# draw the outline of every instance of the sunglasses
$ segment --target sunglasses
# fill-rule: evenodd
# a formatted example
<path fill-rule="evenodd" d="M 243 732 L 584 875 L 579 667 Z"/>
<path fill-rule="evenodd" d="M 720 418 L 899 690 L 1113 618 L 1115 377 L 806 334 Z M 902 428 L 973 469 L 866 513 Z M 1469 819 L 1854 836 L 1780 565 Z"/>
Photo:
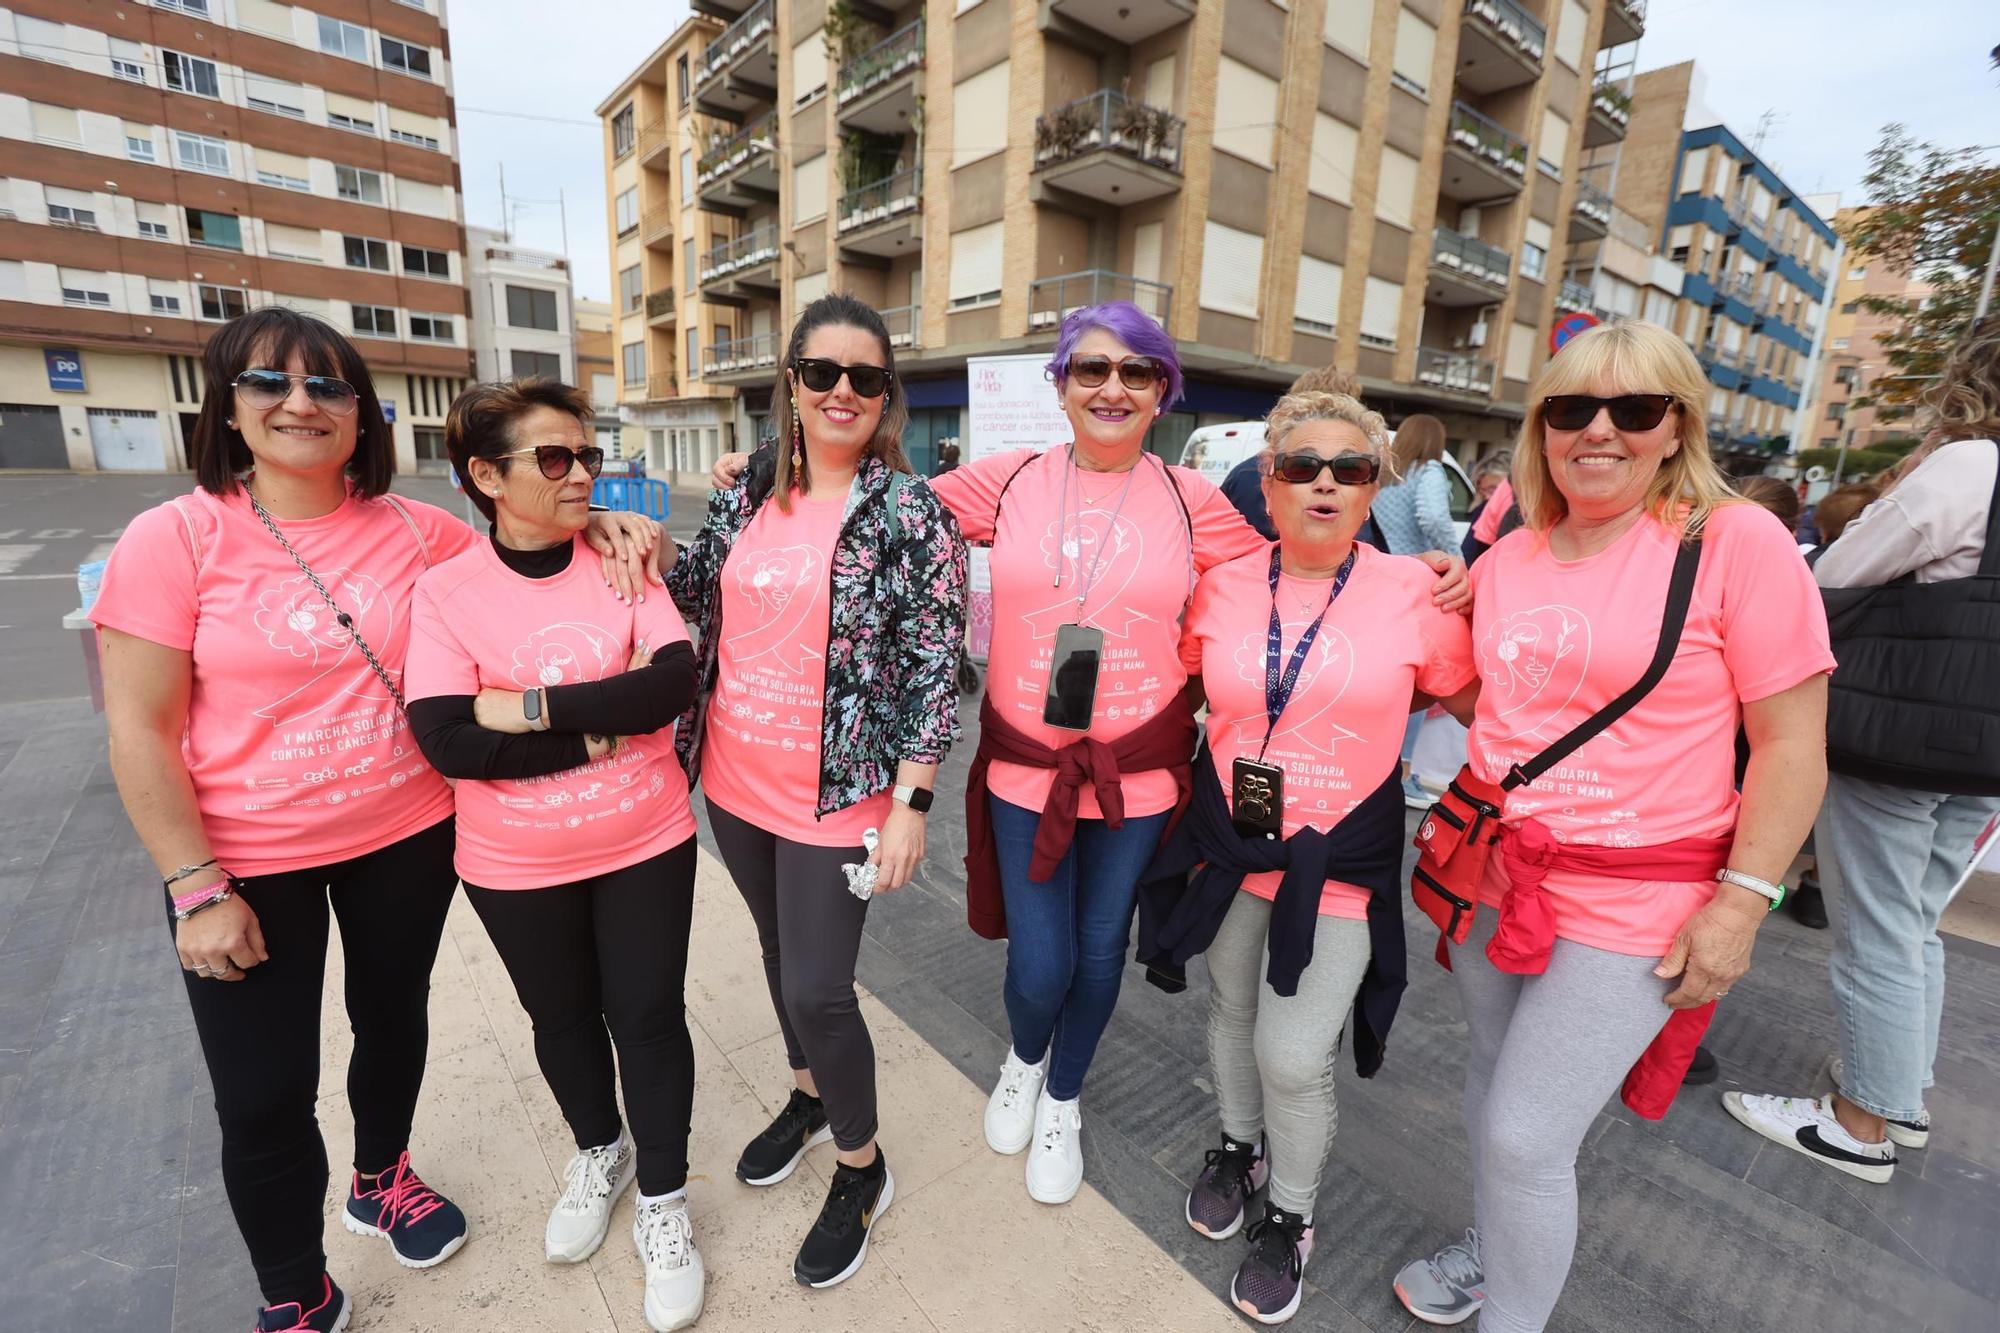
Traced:
<path fill-rule="evenodd" d="M 864 365 L 846 365 L 820 358 L 802 358 L 794 363 L 794 370 L 801 382 L 810 390 L 821 393 L 832 391 L 845 374 L 853 391 L 861 397 L 873 399 L 886 393 L 891 373 L 883 367 Z"/>
<path fill-rule="evenodd" d="M 1071 355 L 1066 364 L 1066 377 L 1086 388 L 1098 388 L 1107 382 L 1114 368 L 1122 385 L 1129 390 L 1144 390 L 1163 380 L 1166 371 L 1162 362 L 1150 356 L 1132 356 L 1114 362 L 1112 358 L 1099 354 Z"/>
<path fill-rule="evenodd" d="M 1612 423 L 1617 430 L 1632 432 L 1651 430 L 1658 425 L 1676 402 L 1670 394 L 1631 394 L 1613 397 L 1569 394 L 1545 397 L 1542 404 L 1544 421 L 1549 426 L 1566 432 L 1586 429 L 1595 419 L 1600 409 L 1608 409 Z"/>
<path fill-rule="evenodd" d="M 239 374 L 233 382 L 236 392 L 251 409 L 261 411 L 272 409 L 289 398 L 293 383 L 302 383 L 309 399 L 320 408 L 332 415 L 345 416 L 354 412 L 358 404 L 357 390 L 343 379 L 327 376 L 291 374 L 265 369 L 249 369 Z"/>
<path fill-rule="evenodd" d="M 1353 452 L 1342 453 L 1332 458 L 1323 458 L 1311 452 L 1278 453 L 1273 459 L 1272 474 L 1278 480 L 1292 484 L 1309 484 L 1315 482 L 1323 469 L 1331 469 L 1335 483 L 1356 486 L 1374 483 L 1380 475 L 1381 460 L 1371 455 Z"/>
<path fill-rule="evenodd" d="M 601 474 L 604 458 L 604 449 L 590 445 L 577 450 L 563 445 L 545 444 L 500 454 L 496 457 L 508 457 L 532 455 L 541 474 L 548 480 L 561 481 L 569 475 L 574 465 L 580 462 L 589 477 L 595 479 Z"/>

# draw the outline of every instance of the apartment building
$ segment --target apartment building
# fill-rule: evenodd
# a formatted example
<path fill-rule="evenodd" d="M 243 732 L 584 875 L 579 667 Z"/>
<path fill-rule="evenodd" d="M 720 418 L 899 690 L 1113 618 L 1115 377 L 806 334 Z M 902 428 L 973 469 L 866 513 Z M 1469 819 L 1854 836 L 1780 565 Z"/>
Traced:
<path fill-rule="evenodd" d="M 1818 369 L 1818 391 L 1809 404 L 1810 417 L 1802 431 L 1802 447 L 1866 449 L 1875 444 L 1910 436 L 1915 429 L 1909 417 L 1885 421 L 1877 407 L 1855 403 L 1892 370 L 1880 338 L 1902 326 L 1898 318 L 1865 310 L 1861 298 L 1872 297 L 1921 303 L 1931 288 L 1915 275 L 1900 273 L 1877 258 L 1842 254 L 1827 314 L 1823 350 Z M 1834 223 L 1841 232 L 1867 209 L 1839 209 Z"/>
<path fill-rule="evenodd" d="M 614 334 L 615 322 L 609 302 L 577 299 L 572 302 L 573 320 L 576 333 L 576 384 L 589 392 L 594 413 L 593 427 L 596 443 L 605 449 L 608 457 L 621 458 L 626 456 L 617 390 L 616 359 Z"/>
<path fill-rule="evenodd" d="M 572 286 L 567 259 L 562 254 L 519 246 L 500 230 L 471 226 L 466 231 L 474 374 L 483 381 L 543 375 L 570 384 L 578 384 Z"/>
<path fill-rule="evenodd" d="M 1572 218 L 1569 270 L 1557 293 L 1556 306 L 1559 314 L 1585 310 L 1604 322 L 1622 318 L 1640 319 L 1672 327 L 1685 278 L 1683 267 L 1660 252 L 1656 232 L 1599 193 L 1581 201 Z"/>
<path fill-rule="evenodd" d="M 967 356 L 1047 350 L 1066 311 L 1112 297 L 1136 301 L 1176 336 L 1188 374 L 1187 400 L 1155 427 L 1154 446 L 1171 459 L 1198 424 L 1261 415 L 1296 373 L 1333 362 L 1355 372 L 1392 419 L 1420 410 L 1439 414 L 1468 454 L 1510 438 L 1549 342 L 1589 141 L 1616 142 L 1630 118 L 1601 110 L 1600 51 L 1639 39 L 1644 5 L 1626 0 L 841 0 L 695 0 L 697 13 L 602 103 L 621 345 L 620 396 L 631 418 L 681 432 L 687 465 L 704 467 L 710 430 L 722 445 L 755 439 L 769 421 L 772 374 L 793 312 L 825 290 L 848 290 L 885 312 L 913 411 L 907 449 L 923 468 L 939 440 L 963 435 Z"/>
<path fill-rule="evenodd" d="M 1695 66 L 1687 62 L 1636 76 L 1629 129 L 1616 177 L 1616 203 L 1644 223 L 1685 276 L 1669 324 L 1696 349 L 1711 383 L 1708 425 L 1718 452 L 1733 470 L 1754 472 L 1789 448 L 1797 409 L 1806 390 L 1839 240 L 1832 227 L 1726 125 L 1687 123 L 1707 118 L 1694 92 Z"/>
<path fill-rule="evenodd" d="M 221 323 L 259 305 L 281 304 L 318 314 L 355 336 L 393 425 L 399 467 L 443 459 L 443 413 L 470 373 L 465 251 L 444 0 L 316 0 L 312 10 L 267 0 L 162 0 L 83 4 L 67 0 L 11 0 L 0 12 L 0 467 L 171 469 L 186 467 L 186 443 L 202 397 L 199 352 Z"/>

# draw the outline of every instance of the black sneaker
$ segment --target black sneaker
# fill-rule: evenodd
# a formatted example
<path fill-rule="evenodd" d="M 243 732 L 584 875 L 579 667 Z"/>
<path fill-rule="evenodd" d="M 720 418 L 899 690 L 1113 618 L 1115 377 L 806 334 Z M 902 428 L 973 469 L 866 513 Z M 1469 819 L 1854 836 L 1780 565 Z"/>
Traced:
<path fill-rule="evenodd" d="M 460 1208 L 425 1184 L 411 1169 L 407 1150 L 393 1167 L 376 1177 L 373 1188 L 362 1189 L 362 1176 L 354 1174 L 342 1220 L 349 1232 L 387 1239 L 398 1263 L 410 1268 L 427 1268 L 441 1263 L 462 1248 L 468 1233 L 468 1224 Z"/>
<path fill-rule="evenodd" d="M 1784 910 L 1798 923 L 1810 929 L 1826 929 L 1829 923 L 1825 907 L 1822 888 L 1815 878 L 1809 874 L 1801 876 L 1799 883 L 1785 901 Z"/>
<path fill-rule="evenodd" d="M 797 1282 L 816 1289 L 834 1286 L 852 1276 L 865 1260 L 871 1228 L 894 1199 L 894 1182 L 878 1147 L 875 1169 L 864 1170 L 837 1163 L 827 1200 L 795 1259 L 794 1272 Z"/>
<path fill-rule="evenodd" d="M 1287 1322 L 1298 1310 L 1302 1296 L 1302 1272 L 1313 1246 L 1314 1230 L 1304 1217 L 1286 1212 L 1267 1201 L 1264 1217 L 1249 1226 L 1250 1252 L 1232 1280 L 1230 1298 L 1234 1307 L 1258 1322 L 1272 1325 Z"/>
<path fill-rule="evenodd" d="M 1270 1166 L 1256 1143 L 1238 1143 L 1225 1134 L 1220 1148 L 1206 1151 L 1204 1167 L 1189 1191 L 1183 1213 L 1191 1228 L 1213 1240 L 1224 1240 L 1234 1236 L 1244 1223 L 1246 1207 L 1251 1196 L 1265 1184 Z"/>
<path fill-rule="evenodd" d="M 745 1184 L 762 1187 L 776 1184 L 788 1178 L 808 1149 L 832 1138 L 822 1101 L 795 1088 L 786 1105 L 763 1132 L 751 1140 L 742 1153 L 735 1171 L 737 1178 Z"/>
<path fill-rule="evenodd" d="M 1719 1064 L 1712 1052 L 1705 1046 L 1698 1046 L 1683 1077 L 1682 1082 L 1684 1086 L 1698 1086 L 1712 1083 L 1719 1077 Z"/>
<path fill-rule="evenodd" d="M 343 1292 L 323 1273 L 321 1299 L 308 1309 L 302 1302 L 291 1302 L 259 1309 L 251 1333 L 338 1333 L 347 1326 L 349 1314 L 348 1302 Z"/>

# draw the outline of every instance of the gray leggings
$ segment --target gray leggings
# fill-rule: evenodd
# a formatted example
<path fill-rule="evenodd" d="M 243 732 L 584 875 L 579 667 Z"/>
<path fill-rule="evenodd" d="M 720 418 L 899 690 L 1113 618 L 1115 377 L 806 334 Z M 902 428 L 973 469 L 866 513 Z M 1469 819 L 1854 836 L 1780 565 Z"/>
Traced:
<path fill-rule="evenodd" d="M 718 850 L 756 922 L 770 995 L 781 1027 L 791 1069 L 810 1071 L 822 1098 L 837 1147 L 845 1152 L 860 1149 L 875 1136 L 877 1125 L 874 1049 L 854 988 L 855 969 L 867 904 L 848 892 L 841 864 L 866 860 L 864 849 L 814 846 L 783 839 L 706 802 Z"/>
<path fill-rule="evenodd" d="M 1485 956 L 1498 914 L 1481 909 L 1466 945 L 1450 947 L 1452 966 L 1470 1034 L 1464 1105 L 1475 1179 L 1475 1221 L 1480 1234 L 1486 1293 L 1479 1326 L 1483 1333 L 1540 1333 L 1558 1300 L 1572 1262 L 1577 1228 L 1576 1155 L 1596 1116 L 1672 1012 L 1661 1001 L 1679 983 L 1651 975 L 1660 958 L 1616 953 L 1558 939 L 1546 972 L 1534 977 L 1499 972 Z"/>
<path fill-rule="evenodd" d="M 1206 956 L 1211 979 L 1208 1040 L 1225 1134 L 1241 1142 L 1254 1142 L 1260 1133 L 1268 1135 L 1271 1202 L 1310 1219 L 1337 1127 L 1334 1064 L 1340 1037 L 1371 955 L 1367 922 L 1318 916 L 1312 957 L 1293 996 L 1280 998 L 1265 979 L 1271 903 L 1248 892 L 1238 892 Z"/>

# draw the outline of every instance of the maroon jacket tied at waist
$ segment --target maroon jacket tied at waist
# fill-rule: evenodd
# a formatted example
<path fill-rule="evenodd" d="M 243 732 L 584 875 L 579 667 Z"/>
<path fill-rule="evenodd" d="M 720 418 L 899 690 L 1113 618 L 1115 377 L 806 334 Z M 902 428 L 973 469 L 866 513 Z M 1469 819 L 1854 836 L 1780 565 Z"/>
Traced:
<path fill-rule="evenodd" d="M 980 711 L 980 738 L 966 781 L 967 854 L 965 860 L 968 923 L 976 934 L 991 940 L 1007 937 L 997 846 L 992 829 L 987 780 L 988 766 L 994 761 L 1055 770 L 1055 777 L 1037 827 L 1029 874 L 1036 882 L 1050 879 L 1073 841 L 1081 791 L 1087 784 L 1095 794 L 1106 823 L 1114 829 L 1123 826 L 1124 811 L 1121 775 L 1166 769 L 1175 779 L 1178 798 L 1163 834 L 1171 831 L 1186 809 L 1191 789 L 1191 764 L 1198 734 L 1193 712 L 1180 697 L 1169 702 L 1156 717 L 1135 730 L 1109 742 L 1087 736 L 1055 749 L 1023 733 L 999 714 L 988 695 Z"/>

